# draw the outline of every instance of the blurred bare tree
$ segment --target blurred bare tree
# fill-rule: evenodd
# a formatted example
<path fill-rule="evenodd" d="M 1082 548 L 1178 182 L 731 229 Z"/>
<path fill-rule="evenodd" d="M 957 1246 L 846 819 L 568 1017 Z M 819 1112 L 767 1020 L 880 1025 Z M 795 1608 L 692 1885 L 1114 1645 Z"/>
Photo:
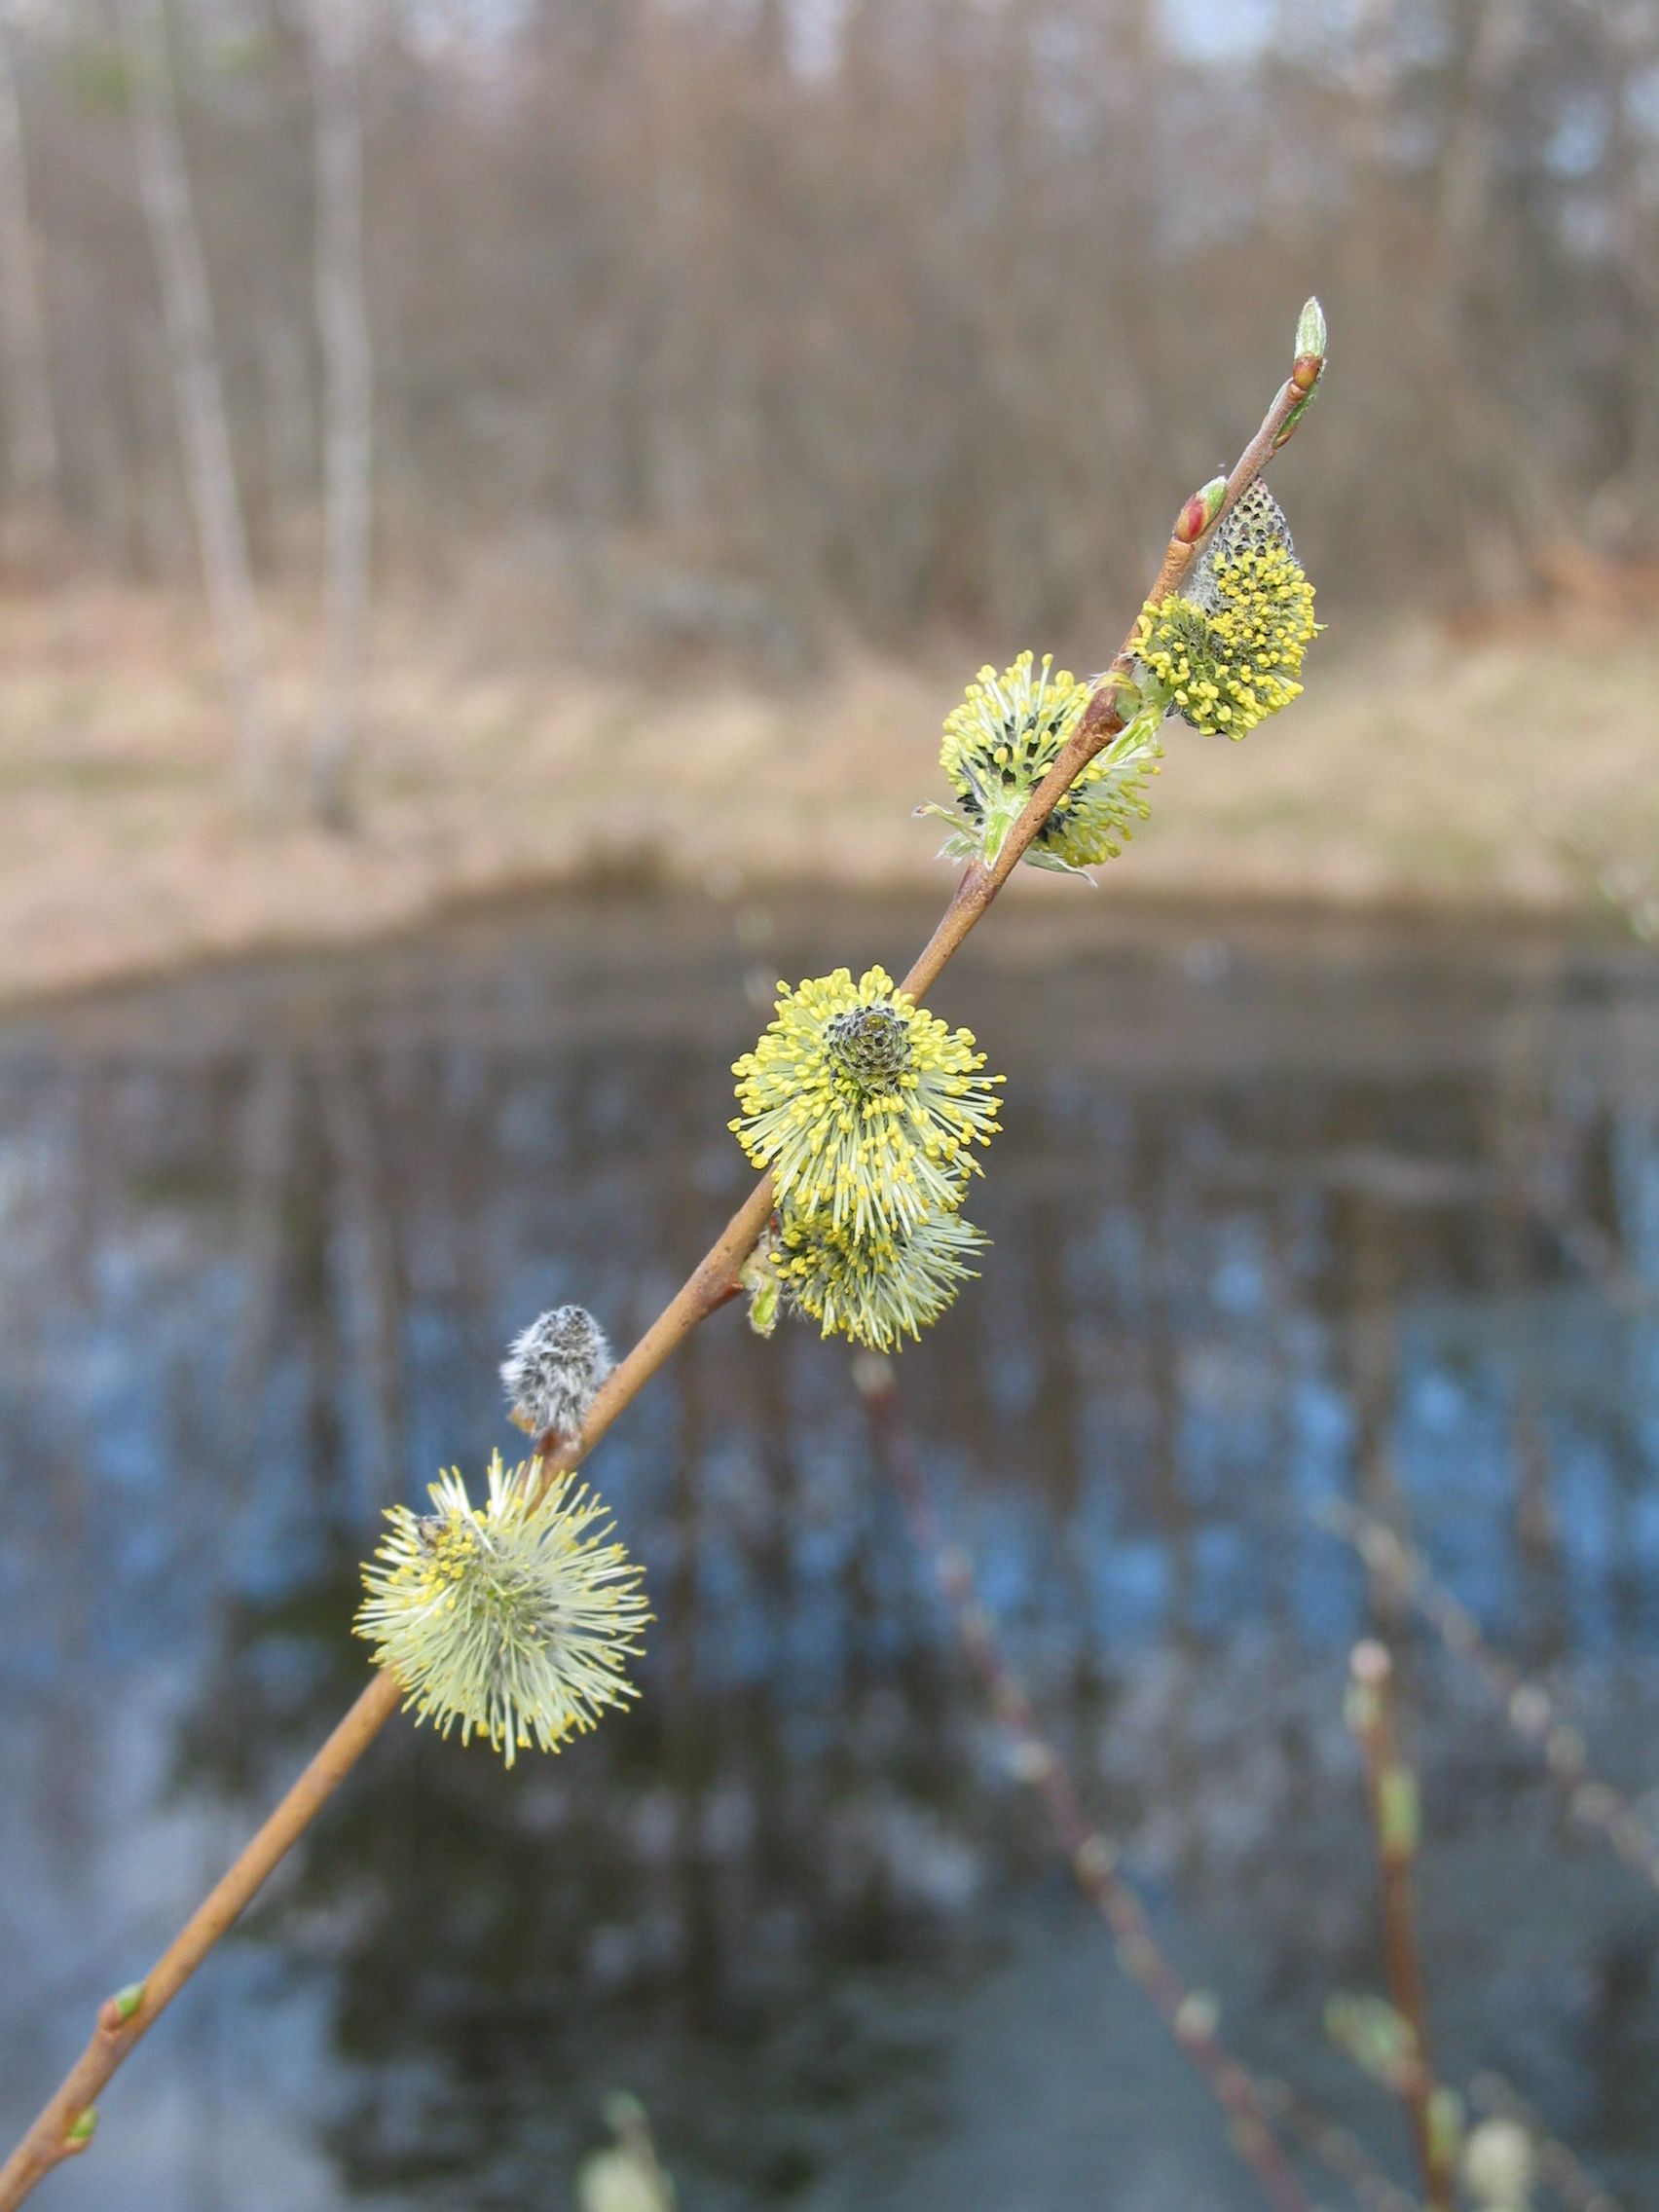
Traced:
<path fill-rule="evenodd" d="M 9 488 L 19 506 L 51 498 L 56 472 L 56 437 L 47 358 L 44 317 L 21 139 L 20 115 L 11 50 L 14 31 L 9 16 L 0 13 L 0 343 L 5 364 L 5 421 Z"/>
<path fill-rule="evenodd" d="M 345 759 L 367 511 L 369 340 L 373 336 L 377 532 L 389 559 L 424 559 L 494 538 L 585 590 L 704 581 L 880 638 L 959 622 L 1010 643 L 1094 635 L 1166 527 L 1173 486 L 1228 458 L 1291 305 L 1317 286 L 1335 332 L 1341 390 L 1293 502 L 1328 578 L 1370 602 L 1433 592 L 1488 601 L 1652 547 L 1659 435 L 1659 8 L 1639 0 L 172 0 L 179 117 L 208 281 L 229 432 L 255 562 L 273 570 L 313 546 L 326 504 L 334 635 L 314 764 L 326 804 Z M 165 424 L 168 355 L 123 115 L 135 86 L 106 0 L 55 0 L 12 27 L 20 139 L 0 79 L 0 215 L 35 231 L 51 385 L 29 397 L 26 280 L 8 284 L 8 420 L 56 423 L 64 519 L 108 558 L 147 571 L 178 565 L 185 480 Z M 356 321 L 354 176 L 361 118 L 368 323 Z M 37 433 L 10 440 L 5 491 L 21 500 L 42 467 Z"/>
<path fill-rule="evenodd" d="M 268 713 L 258 612 L 227 415 L 207 279 L 181 141 L 167 24 L 161 0 L 120 0 L 137 172 L 160 274 L 167 354 L 203 564 L 232 706 L 242 780 L 248 799 L 257 807 L 269 806 L 275 795 L 276 766 Z"/>
<path fill-rule="evenodd" d="M 355 733 L 370 526 L 372 367 L 363 267 L 359 0 L 312 0 L 310 17 L 316 110 L 316 283 L 323 370 L 326 640 L 311 775 L 313 810 L 328 825 L 345 828 L 350 817 L 350 776 Z"/>

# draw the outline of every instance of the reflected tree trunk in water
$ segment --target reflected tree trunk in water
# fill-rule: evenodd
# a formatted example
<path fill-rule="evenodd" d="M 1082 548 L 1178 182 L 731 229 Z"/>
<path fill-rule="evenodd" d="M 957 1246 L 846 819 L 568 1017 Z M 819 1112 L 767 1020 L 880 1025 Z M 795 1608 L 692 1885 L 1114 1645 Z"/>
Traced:
<path fill-rule="evenodd" d="M 1183 1391 L 1181 1378 L 1181 1331 L 1176 1290 L 1178 1260 L 1166 1218 L 1181 1172 L 1153 1115 L 1145 1114 L 1137 1131 L 1133 1187 L 1140 1194 L 1142 1248 L 1143 1328 L 1153 1416 L 1151 1473 L 1158 1530 L 1165 1545 L 1171 1572 L 1170 1629 L 1179 1647 L 1190 1659 L 1197 1645 L 1196 1603 L 1195 1516 L 1187 1492 L 1182 1463 Z"/>
<path fill-rule="evenodd" d="M 240 1307 L 228 1377 L 227 1401 L 237 1464 L 248 1464 L 276 1342 L 283 1303 L 287 1226 L 298 1107 L 296 1063 L 289 1057 L 263 1057 L 254 1067 L 248 1083 L 237 1170 L 240 1194 L 236 1239 Z"/>
<path fill-rule="evenodd" d="M 662 1771 L 675 1799 L 676 1828 L 671 1882 L 682 1945 L 682 1992 L 687 2017 L 697 2027 L 707 2026 L 719 2012 L 722 1974 L 716 1886 L 718 1871 L 708 1850 L 709 1783 L 719 1766 L 718 1738 L 725 1722 L 719 1709 L 710 1710 L 701 1693 L 699 1628 L 704 1546 L 707 1424 L 703 1395 L 705 1341 L 700 1333 L 689 1338 L 664 1388 L 675 1399 L 669 1517 L 675 1564 L 663 1586 L 660 1612 L 666 1697 Z M 675 1248 L 696 1249 L 700 1227 L 693 1195 L 682 1185 L 665 1212 L 664 1232 Z M 703 1138 L 694 1086 L 680 1086 L 681 1114 L 673 1124 L 682 1143 L 694 1148 Z"/>
<path fill-rule="evenodd" d="M 753 1407 L 751 1437 L 762 1472 L 767 1507 L 763 1530 L 754 1559 L 756 1601 L 764 1615 L 772 1679 L 789 1678 L 795 1613 L 798 1602 L 795 1560 L 801 1491 L 795 1443 L 796 1429 L 789 1388 L 792 1346 L 779 1336 L 769 1344 L 743 1347 L 754 1354 L 746 1362 L 746 1402 Z M 792 1809 L 785 1792 L 793 1785 L 775 1727 L 756 1726 L 748 1731 L 746 1761 L 756 1820 L 755 1856 L 762 1894 L 785 1891 L 793 1873 Z"/>
<path fill-rule="evenodd" d="M 395 1207 L 387 1184 L 368 1092 L 369 1075 L 359 1052 L 343 1051 L 321 1054 L 317 1066 L 323 1123 L 350 1257 L 351 1301 L 358 1309 L 358 1324 L 350 1334 L 363 1347 L 366 1386 L 362 1394 L 372 1429 L 371 1497 L 379 1507 L 400 1494 L 405 1475 L 405 1387 L 401 1327 L 406 1296 L 399 1257 Z"/>
<path fill-rule="evenodd" d="M 346 1374 L 337 1312 L 338 1238 L 332 1203 L 333 1180 L 322 1127 L 323 1112 L 313 1072 L 303 1083 L 296 1139 L 296 1193 L 291 1224 L 291 1296 L 303 1394 L 299 1426 L 304 1478 L 319 1527 L 340 1542 L 360 1523 L 350 1493 L 347 1433 L 342 1412 Z"/>
<path fill-rule="evenodd" d="M 1392 1438 L 1399 1375 L 1397 1304 L 1400 1292 L 1399 1220 L 1395 1211 L 1367 1190 L 1356 1187 L 1332 1197 L 1332 1235 L 1344 1272 L 1337 1288 L 1345 1326 L 1348 1389 L 1354 1435 L 1352 1458 L 1355 1495 L 1362 1509 L 1403 1537 L 1412 1532 L 1394 1460 Z M 1403 1605 L 1397 1591 L 1383 1578 L 1369 1576 L 1369 1603 L 1373 1622 L 1388 1642 L 1398 1642 Z"/>
<path fill-rule="evenodd" d="M 1514 1471 L 1514 1538 L 1525 1585 L 1527 1619 L 1522 1628 L 1539 1662 L 1561 1650 L 1566 1633 L 1560 1534 L 1552 1494 L 1552 1455 L 1546 1414 L 1532 1363 L 1525 1358 L 1509 1362 L 1509 1442 Z M 1538 1072 L 1531 1068 L 1522 1087 L 1500 1081 L 1488 1095 L 1488 1150 L 1496 1167 L 1497 1187 L 1486 1212 L 1488 1274 L 1501 1306 L 1524 1319 L 1542 1289 L 1531 1261 L 1541 1133 L 1536 1107 Z"/>
<path fill-rule="evenodd" d="M 1067 1710 L 1076 1712 L 1098 1688 L 1088 1565 L 1079 1522 L 1085 1496 L 1081 1401 L 1078 1372 L 1076 1305 L 1068 1279 L 1079 1209 L 1075 1197 L 1071 1200 L 1040 1199 L 1027 1206 L 1024 1237 L 1031 1275 L 1030 1325 L 1039 1370 L 1037 1399 L 1027 1418 L 1019 1454 L 1025 1481 L 1037 1483 L 1052 1501 L 1057 1523 L 1056 1552 L 1076 1631 L 1071 1638 L 1072 1675 Z"/>

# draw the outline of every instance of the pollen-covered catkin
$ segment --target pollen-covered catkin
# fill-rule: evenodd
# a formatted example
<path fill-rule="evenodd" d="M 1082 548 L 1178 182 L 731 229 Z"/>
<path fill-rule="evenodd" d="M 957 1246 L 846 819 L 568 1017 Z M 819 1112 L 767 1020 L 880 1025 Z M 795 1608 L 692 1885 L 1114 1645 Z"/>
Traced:
<path fill-rule="evenodd" d="M 896 989 L 885 971 L 876 966 L 855 983 L 846 968 L 793 988 L 781 982 L 775 1017 L 753 1051 L 734 1063 L 740 1115 L 730 1124 L 753 1165 L 773 1169 L 778 1195 L 803 1216 L 823 1212 L 837 1230 L 910 1229 L 934 1210 L 954 1210 L 977 1164 L 972 1154 L 997 1131 L 997 1076 L 987 1076 L 970 1031 L 953 1030 Z"/>
<path fill-rule="evenodd" d="M 1199 730 L 1239 738 L 1300 695 L 1299 676 L 1307 646 L 1318 630 L 1313 618 L 1313 589 L 1298 562 L 1282 511 L 1258 479 L 1220 528 L 1186 590 L 1144 608 L 1132 643 L 1142 690 Z"/>
<path fill-rule="evenodd" d="M 509 1766 L 519 1749 L 557 1750 L 569 1735 L 592 1728 L 603 1712 L 637 1695 L 625 1670 L 649 1617 L 639 1567 L 610 1535 L 606 1507 L 571 1472 L 558 1475 L 544 1488 L 532 1487 L 530 1464 L 507 1471 L 497 1453 L 489 1464 L 485 1504 L 475 1509 L 459 1471 L 450 1470 L 428 1489 L 435 1512 L 421 1517 L 401 1505 L 387 1511 L 388 1530 L 364 1573 L 365 1595 L 354 1625 L 417 1711 L 446 1737 L 459 1721 L 463 1744 L 477 1733 L 502 1752 Z"/>
<path fill-rule="evenodd" d="M 940 761 L 956 793 L 954 809 L 931 805 L 920 810 L 953 826 L 942 852 L 948 857 L 994 863 L 1016 820 L 1080 725 L 1095 685 L 1025 650 L 1001 674 L 984 666 L 945 722 Z M 1159 766 L 1158 716 L 1132 723 L 1084 766 L 1059 796 L 1023 857 L 1032 866 L 1078 873 L 1118 855 L 1150 811 L 1144 792 Z"/>

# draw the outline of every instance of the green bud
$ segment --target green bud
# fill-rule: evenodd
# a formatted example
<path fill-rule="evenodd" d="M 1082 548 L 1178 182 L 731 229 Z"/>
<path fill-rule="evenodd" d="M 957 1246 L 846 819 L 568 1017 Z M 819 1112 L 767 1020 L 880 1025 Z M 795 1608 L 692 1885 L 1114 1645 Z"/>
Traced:
<path fill-rule="evenodd" d="M 781 1305 L 781 1282 L 778 1271 L 780 1236 L 775 1216 L 739 1271 L 738 1283 L 749 1299 L 748 1317 L 751 1328 L 759 1336 L 769 1339 L 774 1334 Z"/>
<path fill-rule="evenodd" d="M 1392 1859 L 1408 1859 L 1415 1856 L 1420 1839 L 1420 1818 L 1419 1793 L 1415 1775 L 1407 1768 L 1396 1765 L 1383 1770 L 1378 1782 L 1378 1809 L 1381 1845 L 1385 1856 Z"/>
<path fill-rule="evenodd" d="M 1126 724 L 1139 710 L 1143 702 L 1140 687 L 1126 672 L 1110 668 L 1093 680 L 1094 696 L 1109 700 L 1111 713 L 1118 721 Z"/>
<path fill-rule="evenodd" d="M 1327 350 L 1327 328 L 1324 313 L 1316 296 L 1310 296 L 1301 311 L 1296 332 L 1292 380 L 1302 390 L 1310 390 L 1324 363 Z"/>
<path fill-rule="evenodd" d="M 1173 534 L 1176 540 L 1184 544 L 1195 544 L 1213 524 L 1224 500 L 1227 489 L 1227 477 L 1218 476 L 1207 483 L 1186 502 L 1177 518 Z"/>
<path fill-rule="evenodd" d="M 775 1331 L 780 1304 L 780 1288 L 776 1275 L 772 1275 L 753 1286 L 748 1312 L 748 1320 L 753 1331 L 763 1338 L 770 1338 Z"/>
<path fill-rule="evenodd" d="M 127 2024 L 139 2009 L 144 2000 L 146 1984 L 140 1981 L 126 1986 L 107 1999 L 100 2012 L 100 2024 L 108 2030 Z"/>
<path fill-rule="evenodd" d="M 1427 2099 L 1426 2117 L 1428 2147 L 1433 2161 L 1444 2170 L 1452 2169 L 1457 2161 L 1463 2138 L 1464 2113 L 1461 2097 L 1453 2089 L 1437 2084 Z"/>
<path fill-rule="evenodd" d="M 1395 2085 L 1418 2059 L 1416 2037 L 1408 2021 L 1388 2002 L 1377 1997 L 1338 1994 L 1329 1999 L 1325 2012 L 1326 2033 L 1362 2070 L 1386 2085 Z"/>
<path fill-rule="evenodd" d="M 1378 1707 L 1376 1691 L 1371 1684 L 1350 1679 L 1346 1689 L 1344 1703 L 1344 1718 L 1348 1731 L 1362 1741 L 1377 1724 Z"/>
<path fill-rule="evenodd" d="M 88 2106 L 80 2114 L 66 2132 L 64 2139 L 66 2147 L 71 2151 L 78 2151 L 85 2148 L 94 2134 L 97 2122 L 96 2106 Z"/>
<path fill-rule="evenodd" d="M 1286 417 L 1273 439 L 1271 451 L 1274 454 L 1280 451 L 1294 433 L 1307 411 L 1312 397 L 1312 389 L 1303 391 L 1302 396 Z"/>

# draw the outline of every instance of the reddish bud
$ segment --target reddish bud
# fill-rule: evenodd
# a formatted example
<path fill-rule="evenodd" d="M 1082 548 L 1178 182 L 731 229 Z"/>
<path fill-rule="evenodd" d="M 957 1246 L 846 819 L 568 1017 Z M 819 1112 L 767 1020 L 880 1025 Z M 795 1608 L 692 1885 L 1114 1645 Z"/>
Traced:
<path fill-rule="evenodd" d="M 1216 477 L 1205 485 L 1185 503 L 1176 520 L 1173 533 L 1176 541 L 1185 544 L 1195 544 L 1213 524 L 1225 498 L 1227 487 L 1226 477 Z"/>

